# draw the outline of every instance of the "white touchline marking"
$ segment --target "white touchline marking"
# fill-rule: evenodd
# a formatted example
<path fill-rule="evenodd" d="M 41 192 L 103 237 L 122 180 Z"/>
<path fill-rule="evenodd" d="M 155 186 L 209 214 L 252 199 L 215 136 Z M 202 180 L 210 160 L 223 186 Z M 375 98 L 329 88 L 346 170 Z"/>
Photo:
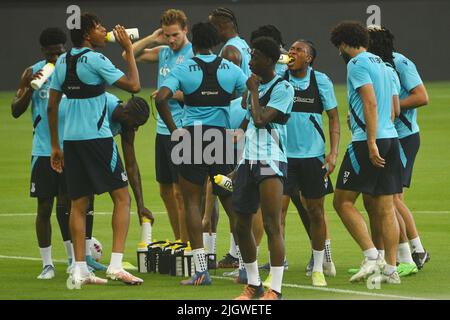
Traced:
<path fill-rule="evenodd" d="M 308 290 L 323 291 L 325 292 L 340 293 L 359 295 L 370 296 L 384 298 L 402 299 L 417 300 L 428 300 L 427 298 L 407 296 L 384 294 L 375 293 L 359 291 L 342 289 L 328 288 L 318 287 L 303 285 L 284 283 L 281 286 L 291 288 L 296 288 Z M 215 276 L 211 276 L 211 278 L 226 280 L 233 280 L 233 278 L 227 277 Z"/>
<path fill-rule="evenodd" d="M 283 287 L 294 288 L 309 290 L 322 291 L 326 292 L 339 293 L 359 295 L 377 297 L 398 299 L 421 300 L 428 300 L 427 298 L 408 296 L 395 295 L 387 294 L 383 294 L 367 292 L 350 290 L 342 289 L 326 288 L 322 288 L 304 285 L 292 284 L 287 283 L 283 283 Z M 0 255 L 0 259 L 28 260 L 31 261 L 40 261 L 43 259 L 34 257 L 12 256 Z M 212 276 L 210 278 L 225 280 L 234 280 L 230 277 Z M 67 263 L 66 260 L 53 259 L 53 262 L 58 263 Z"/>
<path fill-rule="evenodd" d="M 36 213 L 0 213 L 0 217 L 6 217 L 25 216 L 36 216 Z M 412 211 L 413 214 L 450 214 L 450 211 Z M 94 215 L 112 215 L 112 212 L 95 212 L 94 210 Z M 165 211 L 152 211 L 152 213 L 158 215 L 167 214 L 167 212 Z M 297 211 L 289 210 L 288 213 L 297 213 Z M 334 211 L 327 211 L 327 213 L 337 213 Z M 131 214 L 135 215 L 136 213 L 135 212 L 131 212 Z M 361 211 L 361 213 L 366 213 L 365 211 Z"/>
<path fill-rule="evenodd" d="M 5 217 L 24 216 L 36 216 L 36 213 L 0 213 L 0 217 Z M 94 215 L 112 215 L 112 212 L 95 212 L 94 210 Z M 166 211 L 152 211 L 152 213 L 157 215 L 166 214 Z M 137 214 L 135 212 L 131 212 L 132 216 L 133 215 Z"/>

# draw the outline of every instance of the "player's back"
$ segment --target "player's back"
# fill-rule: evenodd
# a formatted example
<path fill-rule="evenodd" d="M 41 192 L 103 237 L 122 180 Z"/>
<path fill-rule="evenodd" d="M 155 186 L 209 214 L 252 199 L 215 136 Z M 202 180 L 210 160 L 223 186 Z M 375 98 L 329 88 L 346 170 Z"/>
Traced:
<path fill-rule="evenodd" d="M 348 95 L 350 107 L 352 135 L 353 141 L 367 140 L 367 136 L 365 130 L 363 102 L 358 90 L 361 87 L 367 84 L 372 84 L 375 92 L 377 107 L 377 139 L 397 137 L 397 133 L 391 120 L 391 114 L 393 90 L 392 77 L 391 72 L 380 57 L 368 52 L 362 52 L 349 61 L 347 65 L 347 73 Z"/>
<path fill-rule="evenodd" d="M 196 123 L 200 123 L 204 125 L 214 126 L 230 128 L 229 111 L 231 95 L 235 91 L 242 93 L 245 88 L 246 77 L 239 68 L 231 62 L 215 55 L 197 55 L 196 57 L 189 59 L 175 69 L 164 83 L 163 85 L 174 91 L 181 90 L 184 94 L 184 113 L 182 121 L 183 127 L 192 126 Z"/>

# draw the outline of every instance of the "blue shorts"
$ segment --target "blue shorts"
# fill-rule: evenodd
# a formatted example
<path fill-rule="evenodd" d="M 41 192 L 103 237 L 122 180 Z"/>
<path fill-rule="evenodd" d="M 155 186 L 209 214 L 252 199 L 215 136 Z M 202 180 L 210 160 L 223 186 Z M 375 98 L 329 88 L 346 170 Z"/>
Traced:
<path fill-rule="evenodd" d="M 370 162 L 368 150 L 367 141 L 362 141 L 352 142 L 348 147 L 340 168 L 335 189 L 340 189 L 353 191 L 374 196 L 396 194 L 402 192 L 402 166 L 400 157 L 399 144 L 398 138 L 390 138 L 386 139 L 377 139 L 376 142 L 380 155 L 386 162 L 384 168 L 377 168 Z"/>
<path fill-rule="evenodd" d="M 276 177 L 280 179 L 283 184 L 287 173 L 287 163 L 283 162 L 276 162 L 272 161 L 269 163 L 262 161 L 256 161 L 247 160 L 238 166 L 236 174 L 233 181 L 233 190 L 232 203 L 234 211 L 240 214 L 251 214 L 256 213 L 260 203 L 259 192 L 258 186 L 264 179 Z"/>
<path fill-rule="evenodd" d="M 322 167 L 324 163 L 324 157 L 304 158 L 288 158 L 288 177 L 285 184 L 284 195 L 290 195 L 294 192 L 301 191 L 302 196 L 308 199 L 318 199 L 323 197 L 327 194 L 333 193 L 333 188 L 330 178 L 325 179 L 326 169 Z"/>
<path fill-rule="evenodd" d="M 417 154 L 420 146 L 420 136 L 418 132 L 414 134 L 399 140 L 401 149 L 400 150 L 402 163 L 403 173 L 403 187 L 409 188 L 411 183 L 413 167 L 415 160 Z"/>

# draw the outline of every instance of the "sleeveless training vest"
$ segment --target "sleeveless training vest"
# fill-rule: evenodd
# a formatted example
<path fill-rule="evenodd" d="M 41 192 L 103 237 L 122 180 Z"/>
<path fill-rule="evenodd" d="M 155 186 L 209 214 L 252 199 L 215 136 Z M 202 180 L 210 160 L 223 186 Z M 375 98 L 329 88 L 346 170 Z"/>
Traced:
<path fill-rule="evenodd" d="M 230 107 L 231 94 L 225 91 L 218 82 L 217 76 L 217 72 L 222 62 L 222 58 L 218 57 L 211 62 L 207 63 L 197 57 L 192 58 L 197 64 L 203 73 L 203 77 L 202 82 L 197 90 L 190 94 L 184 95 L 184 104 L 193 107 L 206 107 L 210 106 L 217 107 Z M 189 68 L 196 67 L 194 64 L 193 66 L 189 66 Z"/>
<path fill-rule="evenodd" d="M 105 84 L 93 85 L 88 85 L 81 81 L 77 74 L 76 69 L 77 64 L 78 60 L 82 55 L 91 50 L 90 49 L 86 49 L 75 55 L 71 55 L 69 50 L 66 56 L 66 76 L 62 86 L 63 93 L 67 96 L 68 99 L 83 99 L 92 98 L 100 95 L 105 92 Z"/>

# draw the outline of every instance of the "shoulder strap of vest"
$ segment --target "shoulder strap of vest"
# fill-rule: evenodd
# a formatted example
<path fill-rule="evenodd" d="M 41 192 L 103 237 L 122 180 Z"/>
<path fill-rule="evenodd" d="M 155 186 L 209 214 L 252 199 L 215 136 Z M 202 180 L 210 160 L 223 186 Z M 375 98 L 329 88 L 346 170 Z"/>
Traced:
<path fill-rule="evenodd" d="M 215 74 L 222 61 L 222 58 L 217 56 L 214 60 L 208 63 L 197 57 L 193 57 L 192 59 L 197 63 L 204 73 L 208 75 Z"/>

